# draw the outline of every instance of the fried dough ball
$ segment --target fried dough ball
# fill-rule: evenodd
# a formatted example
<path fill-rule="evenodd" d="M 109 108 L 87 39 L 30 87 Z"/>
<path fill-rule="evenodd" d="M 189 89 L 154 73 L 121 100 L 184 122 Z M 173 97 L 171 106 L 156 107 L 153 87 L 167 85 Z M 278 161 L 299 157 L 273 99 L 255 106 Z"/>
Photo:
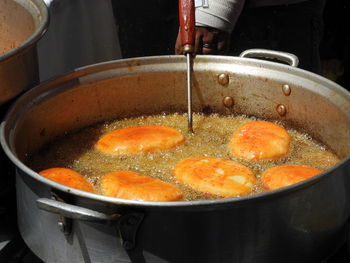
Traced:
<path fill-rule="evenodd" d="M 273 159 L 282 157 L 288 153 L 290 143 L 291 139 L 289 133 L 282 127 L 269 121 L 253 121 L 245 124 L 238 129 L 233 135 L 229 144 L 230 151 L 234 156 L 250 160 L 254 160 Z"/>
<path fill-rule="evenodd" d="M 39 174 L 49 179 L 61 184 L 74 188 L 84 191 L 90 192 L 94 192 L 94 188 L 93 187 L 84 177 L 84 176 L 77 172 L 71 169 L 67 168 L 48 168 L 50 169 L 43 170 L 39 172 Z"/>
<path fill-rule="evenodd" d="M 183 194 L 180 188 L 172 184 L 164 182 L 158 179 L 153 178 L 144 175 L 129 171 L 115 171 L 103 176 L 101 180 L 101 191 L 103 195 L 119 198 L 135 200 L 150 201 L 173 201 L 182 200 Z"/>
<path fill-rule="evenodd" d="M 246 167 L 239 163 L 229 160 L 201 156 L 199 157 L 192 157 L 181 161 L 176 164 L 174 171 L 174 173 L 178 181 L 183 183 L 196 190 L 203 193 L 207 193 L 224 197 L 242 196 L 250 193 L 256 180 L 254 174 Z"/>
<path fill-rule="evenodd" d="M 183 135 L 175 129 L 167 126 L 149 125 L 151 126 L 142 126 L 132 127 L 115 130 L 101 137 L 96 144 L 96 148 L 100 151 L 106 153 L 118 155 L 121 154 L 155 153 L 173 148 L 180 144 L 184 143 L 185 139 Z"/>
<path fill-rule="evenodd" d="M 293 184 L 297 183 L 317 175 L 322 172 L 322 171 L 315 168 L 303 165 L 285 165 L 281 166 L 278 166 L 267 169 L 262 175 L 262 181 L 263 187 L 267 190 L 272 190 L 287 186 Z"/>

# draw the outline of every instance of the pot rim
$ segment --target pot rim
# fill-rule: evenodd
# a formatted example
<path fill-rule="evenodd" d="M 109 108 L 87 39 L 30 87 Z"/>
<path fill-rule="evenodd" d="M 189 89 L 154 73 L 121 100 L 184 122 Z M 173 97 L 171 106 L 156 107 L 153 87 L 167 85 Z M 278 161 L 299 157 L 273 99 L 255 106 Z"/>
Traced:
<path fill-rule="evenodd" d="M 298 183 L 279 189 L 267 191 L 262 193 L 252 194 L 240 197 L 235 197 L 210 200 L 184 201 L 158 202 L 130 200 L 117 198 L 86 192 L 60 184 L 54 181 L 48 179 L 33 171 L 15 156 L 11 149 L 6 137 L 6 127 L 8 119 L 12 116 L 15 108 L 18 107 L 25 98 L 38 92 L 42 95 L 40 99 L 43 99 L 51 94 L 56 94 L 57 90 L 53 89 L 43 95 L 43 91 L 53 83 L 56 84 L 62 81 L 66 81 L 71 77 L 81 77 L 91 73 L 96 73 L 112 67 L 116 64 L 128 65 L 130 64 L 134 65 L 135 60 L 146 61 L 158 61 L 167 60 L 170 58 L 177 58 L 182 60 L 184 56 L 159 56 L 153 57 L 132 58 L 110 61 L 89 65 L 46 81 L 28 91 L 17 100 L 10 108 L 0 126 L 0 142 L 3 149 L 6 154 L 16 167 L 36 180 L 58 190 L 78 196 L 83 197 L 116 205 L 136 207 L 149 207 L 186 208 L 203 207 L 215 205 L 219 205 L 223 206 L 248 202 L 258 202 L 266 199 L 273 198 L 292 193 L 309 186 L 315 184 L 335 171 L 350 162 L 350 155 L 344 158 L 334 166 L 313 177 Z M 271 69 L 278 68 L 285 70 L 290 74 L 296 73 L 306 75 L 310 78 L 329 84 L 338 91 L 345 95 L 350 100 L 350 94 L 343 88 L 337 84 L 319 75 L 297 68 L 292 67 L 274 62 L 258 60 L 258 59 L 234 57 L 218 56 L 207 56 L 196 56 L 206 62 L 211 59 L 230 60 L 236 60 L 240 63 L 250 63 Z"/>
<path fill-rule="evenodd" d="M 39 25 L 36 26 L 35 30 L 31 35 L 31 36 L 24 41 L 18 46 L 2 54 L 0 54 L 0 62 L 8 59 L 18 54 L 23 52 L 28 48 L 33 45 L 40 40 L 45 33 L 48 27 L 49 21 L 49 15 L 48 8 L 43 0 L 30 0 L 30 2 L 36 6 L 39 10 L 38 16 L 40 16 L 41 17 Z M 19 4 L 20 1 L 12 0 L 13 1 Z M 20 5 L 24 8 L 30 13 L 23 5 Z M 33 18 L 33 14 L 31 14 L 32 16 Z"/>

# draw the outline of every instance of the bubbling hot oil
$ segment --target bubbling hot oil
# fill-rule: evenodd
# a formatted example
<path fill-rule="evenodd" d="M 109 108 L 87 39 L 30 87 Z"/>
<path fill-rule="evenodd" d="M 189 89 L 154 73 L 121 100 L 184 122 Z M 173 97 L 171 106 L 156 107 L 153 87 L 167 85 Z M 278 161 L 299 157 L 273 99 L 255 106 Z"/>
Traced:
<path fill-rule="evenodd" d="M 173 169 L 176 163 L 186 158 L 197 156 L 209 156 L 237 161 L 250 168 L 256 176 L 257 182 L 253 190 L 252 194 L 264 191 L 261 186 L 260 176 L 264 170 L 274 166 L 292 164 L 301 164 L 311 166 L 321 170 L 325 170 L 335 165 L 340 160 L 337 156 L 315 141 L 309 136 L 292 129 L 287 129 L 291 137 L 291 146 L 288 155 L 277 160 L 255 161 L 249 161 L 236 158 L 230 154 L 228 144 L 234 132 L 245 123 L 256 119 L 243 116 L 228 116 L 193 114 L 193 122 L 194 134 L 188 133 L 186 115 L 176 114 L 163 114 L 151 116 L 143 116 L 135 118 L 111 121 L 86 128 L 76 133 L 67 135 L 47 145 L 27 161 L 32 170 L 38 171 L 52 167 L 64 167 L 73 169 L 84 175 L 95 187 L 99 194 L 99 183 L 101 175 L 120 170 L 132 171 L 156 178 L 179 186 L 184 191 L 184 200 L 216 199 L 221 197 L 199 193 L 177 182 L 173 175 Z M 140 154 L 132 156 L 116 156 L 100 153 L 93 146 L 102 135 L 112 130 L 143 125 L 160 125 L 172 127 L 181 132 L 186 138 L 185 143 L 171 150 L 155 154 Z"/>

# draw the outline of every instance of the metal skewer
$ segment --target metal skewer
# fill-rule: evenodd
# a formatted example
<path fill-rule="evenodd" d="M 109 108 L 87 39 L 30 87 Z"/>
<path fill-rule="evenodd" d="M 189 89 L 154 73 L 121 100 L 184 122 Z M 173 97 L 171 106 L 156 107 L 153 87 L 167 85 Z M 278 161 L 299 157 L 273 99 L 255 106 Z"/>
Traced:
<path fill-rule="evenodd" d="M 179 13 L 180 31 L 183 48 L 183 52 L 186 56 L 187 70 L 187 94 L 188 116 L 188 131 L 193 133 L 192 104 L 192 84 L 193 62 L 193 58 L 195 39 L 195 11 L 194 0 L 179 0 Z"/>
<path fill-rule="evenodd" d="M 193 58 L 191 54 L 189 53 L 186 54 L 187 66 L 187 96 L 188 114 L 188 131 L 192 133 L 193 133 L 193 129 L 192 110 L 192 75 L 193 67 L 192 69 L 193 62 Z"/>

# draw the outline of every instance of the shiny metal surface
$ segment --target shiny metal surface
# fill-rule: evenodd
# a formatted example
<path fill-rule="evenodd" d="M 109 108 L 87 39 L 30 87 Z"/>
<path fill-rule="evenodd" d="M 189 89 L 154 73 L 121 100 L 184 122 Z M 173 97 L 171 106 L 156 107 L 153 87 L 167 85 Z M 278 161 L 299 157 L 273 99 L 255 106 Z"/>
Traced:
<path fill-rule="evenodd" d="M 37 42 L 45 32 L 48 24 L 48 11 L 45 3 L 41 0 L 12 0 L 14 1 L 22 6 L 32 15 L 35 26 L 35 30 L 31 36 L 19 46 L 8 51 L 0 55 L 0 104 L 1 104 L 13 98 L 24 90 L 32 87 L 38 84 L 39 78 L 36 49 L 36 44 Z"/>
<path fill-rule="evenodd" d="M 286 84 L 282 86 L 282 90 L 285 95 L 288 96 L 291 94 L 291 89 L 289 85 L 287 84 Z"/>
<path fill-rule="evenodd" d="M 279 51 L 270 50 L 262 49 L 248 49 L 250 50 L 243 51 L 240 55 L 240 57 L 251 58 L 258 58 L 276 60 L 284 62 L 293 67 L 297 67 L 299 63 L 299 61 L 298 57 L 293 54 L 285 52 Z"/>
<path fill-rule="evenodd" d="M 130 262 L 129 258 L 122 245 L 120 235 L 118 230 L 115 226 L 108 224 L 93 223 L 85 221 L 73 220 L 71 233 L 68 237 L 62 232 L 58 225 L 61 216 L 39 209 L 35 201 L 42 197 L 51 198 L 50 189 L 38 185 L 36 181 L 29 177 L 22 177 L 20 170 L 17 179 L 16 177 L 17 205 L 19 214 L 18 219 L 18 224 L 21 235 L 24 240 L 33 252 L 45 262 L 50 263 L 67 262 L 71 263 L 78 262 L 99 262 L 103 263 L 118 262 Z"/>
<path fill-rule="evenodd" d="M 223 105 L 228 108 L 229 108 L 233 107 L 234 103 L 234 101 L 232 97 L 226 96 L 228 97 L 224 97 L 223 100 Z"/>
<path fill-rule="evenodd" d="M 186 91 L 186 67 L 182 56 L 165 56 L 163 57 L 137 58 L 93 65 L 45 83 L 31 90 L 17 100 L 1 125 L 1 143 L 4 150 L 17 168 L 17 192 L 19 223 L 22 236 L 28 245 L 39 257 L 48 262 L 263 262 L 319 262 L 328 256 L 343 243 L 350 213 L 350 182 L 349 177 L 350 139 L 350 94 L 340 86 L 315 74 L 285 65 L 248 58 L 209 56 L 197 56 L 194 64 L 193 87 L 193 111 L 216 112 L 222 114 L 243 113 L 260 117 L 280 120 L 311 133 L 326 144 L 343 158 L 338 165 L 315 177 L 300 183 L 281 189 L 245 197 L 202 201 L 180 202 L 146 202 L 118 199 L 80 191 L 54 182 L 40 176 L 25 165 L 26 156 L 57 136 L 108 119 L 171 111 L 187 112 Z M 42 198 L 52 198 L 52 191 L 68 204 L 108 215 L 120 214 L 126 223 L 131 213 L 140 213 L 145 216 L 138 225 L 121 224 L 113 225 L 90 222 L 74 219 L 69 237 L 63 234 L 57 225 L 60 215 L 39 209 L 36 202 Z M 230 81 L 226 87 L 218 83 L 218 75 L 224 72 L 229 76 Z M 226 97 L 232 97 L 234 101 L 233 107 L 225 107 L 222 100 Z M 286 114 L 282 118 L 275 108 L 281 104 L 287 108 Z M 286 83 L 293 90 L 288 97 L 280 89 Z"/>
<path fill-rule="evenodd" d="M 220 74 L 219 74 L 218 78 L 218 82 L 223 86 L 229 85 L 228 84 L 230 80 L 229 81 L 229 76 L 227 74 L 223 73 L 222 73 Z"/>
<path fill-rule="evenodd" d="M 119 214 L 108 215 L 91 210 L 77 206 L 67 204 L 63 202 L 50 199 L 46 198 L 39 198 L 37 201 L 37 205 L 39 209 L 54 213 L 59 214 L 67 218 L 80 220 L 92 222 L 101 222 L 105 223 L 111 221 L 115 221 L 121 218 Z"/>
<path fill-rule="evenodd" d="M 277 104 L 276 110 L 281 117 L 285 116 L 287 114 L 287 110 L 286 108 L 283 104 L 279 104 L 278 106 Z"/>

